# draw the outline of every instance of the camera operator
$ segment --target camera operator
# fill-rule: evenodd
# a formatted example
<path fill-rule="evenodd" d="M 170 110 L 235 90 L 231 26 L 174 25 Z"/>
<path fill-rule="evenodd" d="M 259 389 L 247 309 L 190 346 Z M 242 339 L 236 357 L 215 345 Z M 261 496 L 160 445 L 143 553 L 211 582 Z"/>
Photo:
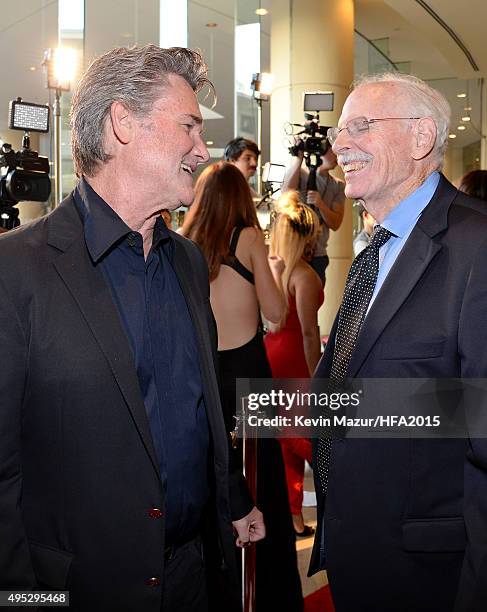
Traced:
<path fill-rule="evenodd" d="M 337 164 L 337 159 L 330 146 L 320 158 L 321 162 L 316 171 L 316 182 L 317 190 L 307 190 L 308 179 L 310 172 L 304 161 L 304 148 L 301 139 L 297 139 L 293 150 L 294 154 L 285 175 L 282 187 L 282 192 L 289 190 L 296 190 L 300 192 L 301 199 L 313 208 L 319 217 L 321 230 L 313 256 L 310 263 L 322 280 L 323 286 L 325 282 L 325 271 L 329 261 L 326 250 L 330 229 L 334 231 L 338 230 L 343 220 L 345 199 L 344 190 L 344 183 L 330 174 Z"/>

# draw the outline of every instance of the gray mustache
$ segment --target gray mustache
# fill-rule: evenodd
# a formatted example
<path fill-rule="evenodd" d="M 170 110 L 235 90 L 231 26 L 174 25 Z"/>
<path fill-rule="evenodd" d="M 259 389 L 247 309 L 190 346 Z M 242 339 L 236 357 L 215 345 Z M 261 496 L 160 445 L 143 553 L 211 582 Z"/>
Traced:
<path fill-rule="evenodd" d="M 341 165 L 354 161 L 369 161 L 374 158 L 372 155 L 362 152 L 358 152 L 354 153 L 343 153 L 338 156 L 338 164 Z"/>

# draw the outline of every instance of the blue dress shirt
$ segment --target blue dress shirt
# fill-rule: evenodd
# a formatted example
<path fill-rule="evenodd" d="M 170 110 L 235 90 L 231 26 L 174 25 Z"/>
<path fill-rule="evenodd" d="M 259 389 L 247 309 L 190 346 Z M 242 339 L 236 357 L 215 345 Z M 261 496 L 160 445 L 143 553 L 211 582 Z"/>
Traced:
<path fill-rule="evenodd" d="M 91 187 L 85 179 L 81 179 L 74 192 L 75 203 L 83 220 L 86 245 L 94 265 L 100 267 L 110 289 L 131 349 L 159 463 L 161 478 L 165 491 L 165 511 L 166 545 L 178 543 L 196 535 L 209 494 L 208 473 L 209 429 L 202 393 L 202 384 L 195 333 L 185 299 L 172 265 L 174 242 L 161 217 L 156 221 L 151 249 L 144 260 L 142 235 L 130 229 L 114 211 Z"/>

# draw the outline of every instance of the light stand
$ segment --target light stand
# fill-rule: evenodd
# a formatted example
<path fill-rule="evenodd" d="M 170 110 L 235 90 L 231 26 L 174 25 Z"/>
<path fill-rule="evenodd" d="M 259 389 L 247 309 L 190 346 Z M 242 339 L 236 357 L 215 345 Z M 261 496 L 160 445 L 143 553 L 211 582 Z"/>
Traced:
<path fill-rule="evenodd" d="M 74 67 L 74 50 L 65 48 L 59 48 L 54 50 L 48 49 L 44 55 L 43 65 L 45 69 L 47 80 L 47 88 L 54 91 L 54 100 L 52 108 L 52 112 L 54 119 L 54 181 L 55 185 L 54 198 L 54 207 L 57 207 L 63 198 L 62 187 L 61 144 L 61 106 L 60 102 L 62 91 L 70 91 L 70 83 Z"/>
<path fill-rule="evenodd" d="M 253 93 L 253 97 L 257 104 L 257 144 L 260 152 L 262 150 L 262 104 L 263 100 L 269 101 L 272 90 L 274 75 L 267 73 L 255 73 L 252 78 L 251 87 Z M 257 191 L 260 195 L 262 192 L 262 166 L 260 162 L 257 165 Z"/>

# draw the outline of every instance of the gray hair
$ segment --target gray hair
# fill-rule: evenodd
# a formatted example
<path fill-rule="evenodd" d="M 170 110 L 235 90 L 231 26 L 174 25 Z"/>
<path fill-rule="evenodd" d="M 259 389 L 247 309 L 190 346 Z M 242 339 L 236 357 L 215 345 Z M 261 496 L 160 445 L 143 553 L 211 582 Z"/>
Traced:
<path fill-rule="evenodd" d="M 138 46 L 116 48 L 102 55 L 93 61 L 79 82 L 73 96 L 70 116 L 72 132 L 72 154 L 77 175 L 94 176 L 97 171 L 100 163 L 105 163 L 112 157 L 104 150 L 104 129 L 113 101 L 119 101 L 140 119 L 150 113 L 154 103 L 162 94 L 163 88 L 168 86 L 168 75 L 178 75 L 185 79 L 196 94 L 206 84 L 214 94 L 213 86 L 207 77 L 207 67 L 201 55 L 194 50 L 178 47 L 163 49 L 152 43 L 142 47 Z"/>
<path fill-rule="evenodd" d="M 431 87 L 424 81 L 414 76 L 395 72 L 388 72 L 379 74 L 362 76 L 353 83 L 354 89 L 366 84 L 381 83 L 390 83 L 403 87 L 408 97 L 408 106 L 412 116 L 422 115 L 433 119 L 437 128 L 437 135 L 433 153 L 436 157 L 437 167 L 441 168 L 445 152 L 447 147 L 451 113 L 450 105 L 444 95 Z"/>

